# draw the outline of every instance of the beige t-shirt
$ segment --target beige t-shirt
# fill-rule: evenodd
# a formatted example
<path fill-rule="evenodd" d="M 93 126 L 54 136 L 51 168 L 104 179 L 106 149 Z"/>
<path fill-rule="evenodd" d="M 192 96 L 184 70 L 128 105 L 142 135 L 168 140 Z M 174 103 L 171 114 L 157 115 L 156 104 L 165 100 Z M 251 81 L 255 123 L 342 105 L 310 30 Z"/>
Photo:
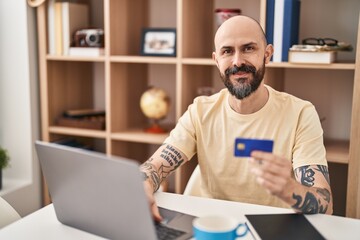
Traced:
<path fill-rule="evenodd" d="M 269 99 L 263 108 L 252 114 L 243 115 L 236 112 L 230 107 L 228 100 L 230 95 L 227 89 L 223 89 L 218 93 L 208 97 L 204 96 L 197 97 L 181 118 L 165 142 L 174 146 L 180 150 L 190 159 L 197 153 L 199 163 L 201 171 L 201 192 L 204 197 L 281 207 L 291 207 L 278 198 L 267 193 L 264 188 L 257 184 L 254 176 L 249 170 L 249 162 L 247 158 L 234 157 L 234 142 L 237 137 L 247 138 L 268 139 L 274 139 L 274 154 L 284 156 L 288 159 L 293 161 L 293 169 L 306 165 L 318 164 L 327 166 L 325 149 L 323 143 L 323 132 L 318 115 L 314 107 L 310 102 L 302 100 L 286 93 L 279 92 L 266 85 L 269 92 Z"/>

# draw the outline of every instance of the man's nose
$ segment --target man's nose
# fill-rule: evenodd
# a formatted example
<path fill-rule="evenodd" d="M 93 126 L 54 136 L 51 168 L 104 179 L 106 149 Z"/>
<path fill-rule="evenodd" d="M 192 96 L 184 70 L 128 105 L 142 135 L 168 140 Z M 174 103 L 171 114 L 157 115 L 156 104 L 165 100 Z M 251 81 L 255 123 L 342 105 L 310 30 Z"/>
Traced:
<path fill-rule="evenodd" d="M 236 52 L 233 56 L 233 61 L 232 65 L 235 66 L 240 67 L 245 61 L 244 56 L 240 53 L 242 52 Z"/>

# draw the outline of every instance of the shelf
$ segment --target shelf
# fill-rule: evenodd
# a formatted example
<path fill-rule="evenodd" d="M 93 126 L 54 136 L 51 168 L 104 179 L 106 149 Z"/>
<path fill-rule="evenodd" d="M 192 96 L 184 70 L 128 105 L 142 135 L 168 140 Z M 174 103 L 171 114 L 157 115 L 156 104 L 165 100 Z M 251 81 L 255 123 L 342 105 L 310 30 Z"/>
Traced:
<path fill-rule="evenodd" d="M 52 133 L 65 135 L 80 136 L 85 137 L 102 138 L 106 139 L 106 133 L 105 131 L 97 130 L 83 129 L 64 127 L 54 126 L 50 126 L 52 127 L 49 127 L 49 132 Z"/>
<path fill-rule="evenodd" d="M 47 55 L 46 58 L 47 60 L 58 61 L 76 61 L 93 62 L 104 62 L 105 60 L 105 56 L 91 57 L 75 56 L 51 55 Z"/>
<path fill-rule="evenodd" d="M 295 68 L 312 69 L 316 69 L 343 70 L 354 70 L 355 68 L 355 63 L 342 63 L 322 64 L 303 64 L 299 63 L 279 62 L 270 62 L 267 66 L 267 67 L 272 68 Z"/>
<path fill-rule="evenodd" d="M 349 141 L 341 140 L 325 140 L 325 146 L 327 154 L 326 155 L 328 162 L 337 163 L 348 164 L 349 160 L 349 145 L 350 145 Z"/>
<path fill-rule="evenodd" d="M 354 70 L 355 68 L 355 63 L 343 63 L 321 64 L 302 64 L 298 63 L 280 62 L 270 62 L 270 63 L 266 65 L 266 67 L 271 68 L 293 68 L 314 69 L 325 69 L 344 70 Z M 195 65 L 214 65 L 215 67 L 215 61 L 210 58 L 185 58 L 181 60 L 182 64 Z"/>
<path fill-rule="evenodd" d="M 125 141 L 142 143 L 157 144 L 162 144 L 169 134 L 168 133 L 162 134 L 155 134 L 147 133 L 140 129 L 133 129 L 135 130 L 130 130 L 111 134 L 112 141 L 113 140 L 118 140 Z"/>
<path fill-rule="evenodd" d="M 166 120 L 172 128 L 193 101 L 202 87 L 220 89 L 224 87 L 219 78 L 217 67 L 212 55 L 214 45 L 212 40 L 216 29 L 214 14 L 215 8 L 238 8 L 264 25 L 266 20 L 266 0 L 252 1 L 190 0 L 154 1 L 132 0 L 107 0 L 103 1 L 87 1 L 91 10 L 91 25 L 103 28 L 107 34 L 105 40 L 105 55 L 92 57 L 49 55 L 48 28 L 46 3 L 38 7 L 39 70 L 41 102 L 42 138 L 51 142 L 63 137 L 72 137 L 84 144 L 91 144 L 95 149 L 110 155 L 124 156 L 143 162 L 162 144 L 169 134 L 150 134 L 143 131 L 142 126 L 148 125 L 149 121 L 139 107 L 139 100 L 150 85 L 165 89 L 171 100 L 171 108 Z M 344 5 L 328 4 L 331 8 L 318 16 L 313 13 L 323 8 L 323 4 L 304 1 L 302 14 L 307 13 L 310 17 L 301 17 L 301 35 L 314 36 L 313 32 L 328 37 L 327 31 L 353 44 L 357 53 L 345 53 L 338 62 L 330 64 L 304 64 L 284 62 L 271 62 L 266 65 L 266 83 L 277 90 L 289 92 L 294 91 L 294 95 L 313 102 L 322 115 L 331 118 L 323 132 L 329 137 L 349 139 L 345 141 L 325 139 L 326 157 L 329 163 L 340 164 L 349 168 L 349 179 L 356 177 L 359 171 L 359 140 L 358 136 L 359 100 L 359 58 L 360 40 L 355 35 L 360 33 L 359 21 L 350 16 L 358 15 L 357 0 L 352 0 Z M 141 32 L 145 28 L 156 27 L 177 28 L 177 57 L 147 56 L 140 55 L 140 47 L 143 41 Z M 107 113 L 106 123 L 107 129 L 102 131 L 58 126 L 56 121 L 66 110 L 74 109 L 97 108 L 100 105 Z M 194 167 L 187 163 L 175 172 L 174 183 L 176 193 L 182 193 Z M 349 181 L 347 185 L 349 213 L 360 213 L 358 196 L 353 194 L 359 185 L 359 181 Z M 334 13 L 347 18 L 338 25 L 339 21 L 332 17 Z M 331 132 L 333 122 L 346 127 Z M 332 109 L 344 108 L 339 114 L 333 113 Z M 343 84 L 342 79 L 354 79 Z M 312 85 L 311 79 L 319 80 Z M 338 94 L 339 98 L 333 98 L 333 94 Z M 325 94 L 319 97 L 318 91 Z M 340 83 L 343 88 L 337 89 Z M 345 188 L 340 184 L 338 189 Z M 351 119 L 351 127 L 347 128 Z M 351 131 L 351 136 L 346 135 Z"/>
<path fill-rule="evenodd" d="M 168 64 L 175 64 L 177 63 L 177 59 L 174 57 L 154 57 L 136 56 L 111 56 L 110 59 L 111 62 L 115 62 L 134 63 L 148 63 L 155 64 L 153 63 Z"/>
<path fill-rule="evenodd" d="M 183 64 L 196 65 L 214 65 L 214 66 L 216 65 L 214 60 L 210 58 L 184 58 L 182 61 Z"/>

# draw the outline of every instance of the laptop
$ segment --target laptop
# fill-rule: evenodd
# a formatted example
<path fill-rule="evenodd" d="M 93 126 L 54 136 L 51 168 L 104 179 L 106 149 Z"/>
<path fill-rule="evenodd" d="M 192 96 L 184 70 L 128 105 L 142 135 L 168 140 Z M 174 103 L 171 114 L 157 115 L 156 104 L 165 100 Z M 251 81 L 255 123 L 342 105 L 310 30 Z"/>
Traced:
<path fill-rule="evenodd" d="M 42 170 L 45 178 L 58 220 L 63 224 L 110 239 L 161 239 L 159 230 L 175 229 L 174 238 L 166 237 L 164 239 L 188 239 L 192 237 L 192 224 L 193 216 L 166 209 L 160 208 L 160 212 L 164 219 L 163 223 L 155 223 L 152 217 L 144 190 L 142 176 L 136 161 L 120 157 L 109 157 L 104 154 L 87 150 L 51 143 L 36 141 L 35 146 Z"/>

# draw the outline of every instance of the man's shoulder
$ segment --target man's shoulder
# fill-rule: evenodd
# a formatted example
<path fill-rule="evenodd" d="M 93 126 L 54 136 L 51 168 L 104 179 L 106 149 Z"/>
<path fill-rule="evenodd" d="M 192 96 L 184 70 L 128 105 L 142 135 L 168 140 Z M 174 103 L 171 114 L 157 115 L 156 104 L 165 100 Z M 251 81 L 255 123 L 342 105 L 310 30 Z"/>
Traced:
<path fill-rule="evenodd" d="M 309 101 L 298 97 L 289 93 L 281 91 L 276 90 L 269 86 L 267 86 L 268 89 L 271 95 L 274 102 L 279 102 L 283 107 L 285 102 L 286 103 L 292 106 L 297 106 L 301 108 L 306 107 L 313 106 L 313 104 Z"/>

